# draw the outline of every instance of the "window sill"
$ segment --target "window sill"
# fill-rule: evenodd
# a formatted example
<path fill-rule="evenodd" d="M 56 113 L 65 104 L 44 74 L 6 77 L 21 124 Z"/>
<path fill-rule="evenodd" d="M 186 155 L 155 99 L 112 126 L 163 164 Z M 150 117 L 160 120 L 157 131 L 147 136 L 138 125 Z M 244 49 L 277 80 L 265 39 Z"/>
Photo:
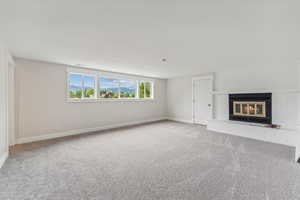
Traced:
<path fill-rule="evenodd" d="M 125 99 L 67 99 L 66 103 L 89 103 L 106 102 L 139 102 L 150 101 L 154 101 L 154 98 L 144 99 L 129 99 L 123 98 Z"/>

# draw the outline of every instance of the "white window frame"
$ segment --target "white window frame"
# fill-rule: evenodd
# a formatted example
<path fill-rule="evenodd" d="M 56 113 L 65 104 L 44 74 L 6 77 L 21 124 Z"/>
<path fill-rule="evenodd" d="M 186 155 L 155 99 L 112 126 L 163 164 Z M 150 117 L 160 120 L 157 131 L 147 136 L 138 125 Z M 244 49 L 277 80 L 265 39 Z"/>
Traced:
<path fill-rule="evenodd" d="M 149 78 L 142 78 L 135 76 L 126 75 L 114 73 L 107 72 L 103 72 L 94 70 L 84 69 L 71 67 L 67 69 L 66 77 L 67 75 L 67 102 L 95 102 L 116 101 L 145 101 L 154 100 L 154 80 Z M 113 79 L 135 81 L 136 83 L 136 93 L 135 98 L 121 98 L 120 87 L 120 81 L 119 84 L 119 94 L 118 98 L 100 98 L 99 94 L 100 88 L 100 83 L 99 79 L 102 77 L 109 78 Z M 70 90 L 69 86 L 70 82 L 70 74 L 78 74 L 82 76 L 81 80 L 82 96 L 81 98 L 70 98 Z M 95 98 L 84 98 L 84 76 L 93 76 L 95 79 Z M 139 86 L 140 82 L 149 82 L 151 85 L 151 96 L 150 98 L 145 96 L 146 87 L 144 90 L 144 98 L 139 98 Z"/>
<path fill-rule="evenodd" d="M 83 81 L 84 76 L 91 76 L 95 78 L 95 84 L 94 86 L 96 94 L 97 94 L 98 88 L 96 84 L 97 82 L 96 77 L 97 79 L 97 72 L 91 70 L 87 70 L 78 68 L 68 68 L 67 71 L 67 102 L 89 102 L 89 101 L 93 102 L 97 101 L 97 96 L 94 97 L 96 98 L 85 98 L 84 95 L 84 79 Z M 70 98 L 70 90 L 69 86 L 70 82 L 70 75 L 72 74 L 76 74 L 81 75 L 81 86 L 82 94 L 81 98 Z"/>
<path fill-rule="evenodd" d="M 77 74 L 82 75 L 82 74 L 74 72 L 75 73 L 69 72 L 67 74 L 67 97 L 68 99 L 72 99 L 74 101 L 78 101 L 82 99 L 80 98 L 71 98 L 70 95 L 70 75 L 73 74 Z M 82 76 L 81 78 L 81 90 L 82 88 Z"/>

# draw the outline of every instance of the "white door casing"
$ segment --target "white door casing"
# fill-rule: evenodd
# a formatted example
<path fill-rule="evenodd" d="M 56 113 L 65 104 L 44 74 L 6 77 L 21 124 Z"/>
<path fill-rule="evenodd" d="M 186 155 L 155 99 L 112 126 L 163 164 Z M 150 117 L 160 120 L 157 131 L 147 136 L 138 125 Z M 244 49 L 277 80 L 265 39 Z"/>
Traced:
<path fill-rule="evenodd" d="M 9 112 L 8 104 L 9 100 L 8 96 L 9 92 L 8 81 L 9 81 L 8 74 L 9 64 L 12 60 L 8 52 L 0 44 L 0 169 L 8 157 L 9 147 L 9 142 L 8 140 L 9 136 L 8 131 L 9 133 L 9 116 L 8 112 Z"/>
<path fill-rule="evenodd" d="M 15 67 L 13 63 L 9 63 L 8 68 L 8 116 L 9 124 L 8 122 L 9 145 L 11 146 L 15 144 Z"/>

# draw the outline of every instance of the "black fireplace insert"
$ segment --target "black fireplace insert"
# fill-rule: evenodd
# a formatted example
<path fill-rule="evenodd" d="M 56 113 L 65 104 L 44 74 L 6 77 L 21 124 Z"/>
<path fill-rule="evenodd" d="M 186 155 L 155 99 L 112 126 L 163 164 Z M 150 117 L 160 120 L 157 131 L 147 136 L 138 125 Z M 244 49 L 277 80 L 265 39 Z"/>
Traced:
<path fill-rule="evenodd" d="M 247 122 L 267 124 L 272 124 L 272 93 L 248 93 L 244 94 L 229 94 L 229 119 L 231 120 Z"/>

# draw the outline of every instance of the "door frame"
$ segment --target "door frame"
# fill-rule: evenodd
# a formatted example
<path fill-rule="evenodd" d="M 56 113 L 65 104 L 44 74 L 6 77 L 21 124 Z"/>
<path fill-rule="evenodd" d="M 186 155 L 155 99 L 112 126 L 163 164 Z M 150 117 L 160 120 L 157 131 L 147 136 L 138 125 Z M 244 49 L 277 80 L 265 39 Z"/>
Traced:
<path fill-rule="evenodd" d="M 8 142 L 9 146 L 12 146 L 16 144 L 16 97 L 15 99 L 16 94 L 15 87 L 16 87 L 15 80 L 15 71 L 16 71 L 14 62 L 12 61 L 14 60 L 9 60 L 8 65 L 8 86 L 7 84 L 8 90 L 11 92 L 8 92 L 8 102 L 7 106 L 8 114 L 7 118 L 8 118 Z"/>
<path fill-rule="evenodd" d="M 198 80 L 210 80 L 211 84 L 211 89 L 210 93 L 211 99 L 211 111 L 209 119 L 213 119 L 214 107 L 214 99 L 213 95 L 214 87 L 214 74 L 209 74 L 211 75 L 206 75 L 194 77 L 192 79 L 192 120 L 193 124 L 198 124 L 207 125 L 207 121 L 205 121 L 198 123 L 195 122 L 195 108 L 194 91 L 194 82 Z"/>

